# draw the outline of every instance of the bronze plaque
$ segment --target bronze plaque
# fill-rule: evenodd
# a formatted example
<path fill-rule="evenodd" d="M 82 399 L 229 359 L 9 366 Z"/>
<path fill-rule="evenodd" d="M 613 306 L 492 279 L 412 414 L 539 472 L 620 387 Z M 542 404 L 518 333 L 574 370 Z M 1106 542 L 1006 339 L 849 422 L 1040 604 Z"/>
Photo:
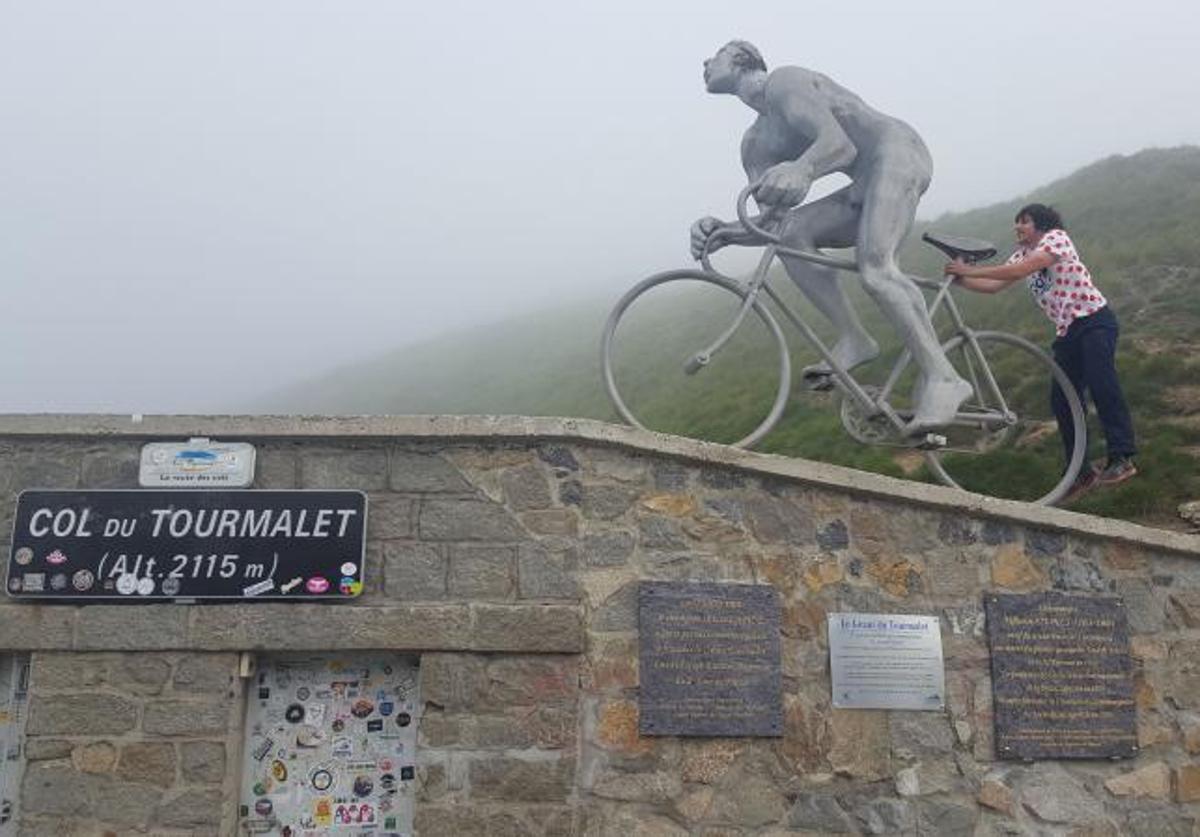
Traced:
<path fill-rule="evenodd" d="M 639 732 L 644 735 L 713 736 L 779 736 L 783 735 L 781 681 L 780 606 L 775 588 L 765 585 L 643 582 L 639 587 Z"/>
<path fill-rule="evenodd" d="M 1136 716 L 1126 613 L 1120 599 L 1071 596 L 1056 592 L 1025 595 L 986 595 L 985 602 L 989 642 L 991 646 L 996 756 L 1001 759 L 1106 759 L 1134 757 L 1137 749 Z"/>

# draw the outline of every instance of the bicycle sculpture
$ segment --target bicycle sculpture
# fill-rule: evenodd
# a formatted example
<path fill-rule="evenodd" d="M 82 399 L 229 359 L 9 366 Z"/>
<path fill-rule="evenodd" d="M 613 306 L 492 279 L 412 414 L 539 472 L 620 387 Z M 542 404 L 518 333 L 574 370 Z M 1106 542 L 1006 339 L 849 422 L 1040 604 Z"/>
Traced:
<path fill-rule="evenodd" d="M 739 391 L 739 406 L 754 394 L 753 382 L 766 371 L 777 378 L 772 398 L 753 427 L 736 430 L 729 442 L 742 448 L 755 445 L 780 422 L 792 392 L 791 354 L 773 309 L 797 327 L 822 360 L 802 370 L 811 391 L 838 390 L 841 395 L 840 421 L 848 434 L 864 444 L 921 451 L 932 476 L 952 486 L 1049 504 L 1065 495 L 1083 463 L 1086 445 L 1083 407 L 1065 375 L 1041 349 L 1016 335 L 970 329 L 951 294 L 952 278 L 935 281 L 904 275 L 895 255 L 908 230 L 931 169 L 923 143 L 910 126 L 876 111 L 824 76 L 794 66 L 770 73 L 752 45 L 734 40 L 705 63 L 705 81 L 710 92 L 735 94 L 759 114 L 742 143 L 743 162 L 752 182 L 738 196 L 735 223 L 704 217 L 692 227 L 693 252 L 704 268 L 669 271 L 646 278 L 622 297 L 607 321 L 602 338 L 602 366 L 607 391 L 621 417 L 640 428 L 705 435 L 727 433 L 728 400 L 709 393 L 688 396 L 688 379 L 708 378 Z M 905 346 L 881 384 L 866 384 L 850 372 L 875 358 L 879 349 L 860 323 L 835 274 L 852 271 L 896 326 Z M 1031 479 L 1030 462 L 1060 456 L 1058 430 L 1047 401 L 1052 378 L 1067 394 L 1075 426 L 1074 447 L 1064 464 L 1049 476 Z M 837 341 L 830 347 L 769 281 L 776 259 L 813 304 L 837 329 Z M 710 253 L 728 244 L 765 247 L 757 267 L 744 283 L 718 272 L 711 264 Z M 949 256 L 974 261 L 992 257 L 996 249 L 985 242 L 927 234 L 922 238 Z M 847 187 L 800 207 L 813 180 L 835 171 L 852 178 Z M 713 407 L 716 414 L 698 422 L 678 414 L 683 404 Z M 855 261 L 829 257 L 821 247 L 855 247 Z M 932 319 L 944 311 L 951 332 L 939 340 Z M 746 207 L 751 196 L 767 209 L 755 219 Z M 765 345 L 773 366 L 757 355 Z M 643 333 L 629 322 L 643 317 Z M 935 293 L 927 307 L 922 289 Z"/>

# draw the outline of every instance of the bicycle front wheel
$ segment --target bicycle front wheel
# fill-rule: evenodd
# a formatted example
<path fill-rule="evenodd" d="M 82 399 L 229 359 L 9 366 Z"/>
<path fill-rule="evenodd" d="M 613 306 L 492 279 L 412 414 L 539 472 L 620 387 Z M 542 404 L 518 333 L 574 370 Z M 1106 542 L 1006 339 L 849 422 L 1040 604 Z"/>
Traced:
<path fill-rule="evenodd" d="M 773 428 L 787 405 L 790 388 L 790 359 L 781 328 L 757 298 L 732 335 L 710 357 L 705 354 L 734 323 L 747 298 L 743 287 L 719 275 L 695 270 L 679 270 L 653 275 L 633 287 L 616 305 L 603 329 L 601 365 L 608 394 L 620 416 L 636 427 L 750 448 Z"/>
<path fill-rule="evenodd" d="M 953 366 L 974 388 L 972 396 L 959 408 L 959 420 L 943 432 L 948 441 L 946 449 L 926 452 L 927 465 L 934 476 L 944 483 L 981 494 L 1042 504 L 1054 504 L 1066 494 L 1082 467 L 1086 452 L 1085 414 L 1079 398 L 1066 375 L 1044 351 L 1023 338 L 1001 332 L 975 332 L 975 347 L 963 334 L 952 338 L 942 348 Z M 1051 404 L 1051 384 L 1055 382 L 1062 388 L 1073 431 L 1073 445 L 1068 452 Z"/>

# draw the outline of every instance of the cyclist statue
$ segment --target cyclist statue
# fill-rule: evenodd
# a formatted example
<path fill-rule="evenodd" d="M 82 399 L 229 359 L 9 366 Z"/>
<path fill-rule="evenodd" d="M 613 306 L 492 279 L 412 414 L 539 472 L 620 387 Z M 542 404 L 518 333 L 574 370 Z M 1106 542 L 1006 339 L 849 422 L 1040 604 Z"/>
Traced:
<path fill-rule="evenodd" d="M 744 135 L 741 147 L 742 163 L 751 183 L 759 182 L 753 193 L 768 222 L 790 206 L 779 227 L 785 245 L 797 249 L 856 247 L 858 269 L 867 291 L 889 318 L 921 370 L 914 391 L 914 416 L 906 431 L 914 433 L 947 424 L 973 389 L 953 369 L 941 349 L 920 290 L 897 266 L 897 251 L 910 230 L 919 200 L 931 181 L 932 159 L 920 136 L 908 124 L 872 109 L 856 95 L 820 73 L 789 65 L 769 72 L 756 47 L 735 39 L 703 63 L 707 91 L 735 95 L 759 115 Z M 783 256 L 788 275 L 839 331 L 832 355 L 847 370 L 877 357 L 878 345 L 863 328 L 833 269 Z M 728 244 L 754 244 L 754 237 L 737 222 L 726 223 L 710 216 L 698 220 L 691 229 L 692 254 L 698 257 L 707 241 L 710 252 Z M 841 171 L 852 183 L 807 205 L 799 206 L 815 179 Z M 819 379 L 830 371 L 823 363 L 805 370 L 805 378 Z"/>

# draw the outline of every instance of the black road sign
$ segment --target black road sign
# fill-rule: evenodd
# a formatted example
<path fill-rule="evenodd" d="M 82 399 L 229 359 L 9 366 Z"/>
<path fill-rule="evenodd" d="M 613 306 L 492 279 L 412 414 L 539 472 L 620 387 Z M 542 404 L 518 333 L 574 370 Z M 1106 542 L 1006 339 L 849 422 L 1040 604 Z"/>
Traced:
<path fill-rule="evenodd" d="M 136 490 L 26 491 L 18 497 L 8 569 L 7 594 L 16 599 L 120 600 L 129 602 L 171 599 L 269 599 L 333 601 L 357 596 L 362 590 L 364 574 L 366 497 L 361 491 L 284 490 L 175 490 Z"/>

